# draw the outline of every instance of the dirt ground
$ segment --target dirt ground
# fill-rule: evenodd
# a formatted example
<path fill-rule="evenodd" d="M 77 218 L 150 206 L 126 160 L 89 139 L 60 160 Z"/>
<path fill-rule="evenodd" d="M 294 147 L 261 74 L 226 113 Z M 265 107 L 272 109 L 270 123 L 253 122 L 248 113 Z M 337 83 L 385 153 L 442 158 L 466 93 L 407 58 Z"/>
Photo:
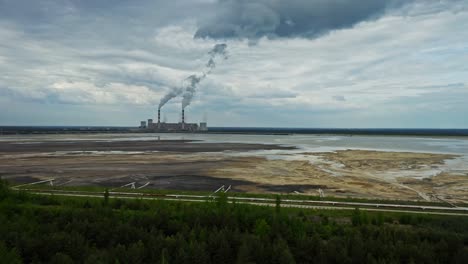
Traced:
<path fill-rule="evenodd" d="M 453 173 L 438 169 L 449 160 L 457 158 L 455 155 L 357 150 L 349 150 L 321 153 L 300 153 L 301 159 L 269 159 L 259 156 L 230 155 L 226 150 L 241 152 L 253 150 L 278 149 L 288 149 L 274 145 L 248 144 L 211 144 L 199 142 L 174 141 L 166 142 L 86 142 L 77 143 L 53 142 L 45 144 L 20 144 L 0 143 L 0 176 L 19 184 L 54 178 L 55 185 L 97 185 L 115 188 L 134 182 L 136 188 L 140 187 L 160 189 L 195 190 L 209 191 L 217 189 L 221 185 L 232 186 L 232 191 L 268 193 L 299 193 L 330 196 L 347 197 L 458 202 L 468 201 L 468 172 Z M 428 175 L 430 171 L 435 171 L 435 175 Z"/>
<path fill-rule="evenodd" d="M 240 158 L 234 165 L 215 168 L 208 173 L 213 176 L 226 177 L 233 179 L 254 181 L 259 184 L 253 188 L 249 186 L 239 187 L 246 191 L 253 191 L 274 192 L 278 191 L 291 192 L 297 192 L 317 195 L 320 189 L 327 196 L 373 198 L 434 201 L 445 200 L 455 202 L 461 202 L 468 201 L 468 172 L 455 174 L 444 172 L 439 173 L 437 169 L 447 160 L 457 158 L 455 155 L 420 153 L 368 151 L 362 150 L 347 150 L 325 153 L 302 153 L 315 158 L 312 162 L 307 160 L 269 160 L 262 158 Z M 435 175 L 422 177 L 420 175 L 425 175 L 435 168 Z"/>

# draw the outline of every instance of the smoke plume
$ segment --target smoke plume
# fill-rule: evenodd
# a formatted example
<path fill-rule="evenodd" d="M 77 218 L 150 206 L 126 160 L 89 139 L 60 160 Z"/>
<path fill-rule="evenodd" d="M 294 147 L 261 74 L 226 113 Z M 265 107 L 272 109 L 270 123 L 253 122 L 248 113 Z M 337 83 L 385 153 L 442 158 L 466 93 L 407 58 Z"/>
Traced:
<path fill-rule="evenodd" d="M 205 66 L 205 70 L 199 75 L 191 75 L 185 79 L 182 87 L 174 87 L 161 99 L 159 104 L 158 109 L 160 109 L 168 102 L 172 99 L 182 94 L 183 94 L 182 107 L 184 108 L 190 104 L 193 97 L 196 91 L 196 87 L 200 81 L 204 79 L 216 66 L 215 59 L 220 56 L 224 59 L 228 59 L 226 49 L 227 45 L 223 43 L 221 44 L 217 44 L 207 53 L 211 56 Z"/>
<path fill-rule="evenodd" d="M 182 94 L 183 90 L 181 87 L 174 87 L 162 98 L 161 99 L 158 108 L 159 109 L 161 109 L 167 102 L 181 94 Z"/>
<path fill-rule="evenodd" d="M 226 60 L 228 58 L 226 50 L 227 45 L 223 43 L 224 44 L 216 44 L 213 48 L 209 53 L 210 57 L 208 61 L 205 66 L 205 70 L 202 74 L 198 75 L 191 75 L 184 81 L 188 84 L 184 85 L 185 89 L 183 95 L 182 104 L 182 108 L 185 109 L 191 102 L 195 94 L 197 86 L 216 66 L 215 60 L 217 57 L 221 57 Z"/>

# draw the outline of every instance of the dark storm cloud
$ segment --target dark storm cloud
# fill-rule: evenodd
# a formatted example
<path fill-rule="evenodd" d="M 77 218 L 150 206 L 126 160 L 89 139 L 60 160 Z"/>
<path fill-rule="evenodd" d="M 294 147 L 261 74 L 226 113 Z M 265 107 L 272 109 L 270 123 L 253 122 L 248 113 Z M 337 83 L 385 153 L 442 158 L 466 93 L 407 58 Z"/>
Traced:
<path fill-rule="evenodd" d="M 38 1 L 24 0 L 0 0 L 0 22 L 6 22 L 19 27 L 23 31 L 37 38 L 50 39 L 61 39 L 66 40 L 80 34 L 85 36 L 81 37 L 85 45 L 88 38 L 97 39 L 122 42 L 123 41 L 132 45 L 135 38 L 140 38 L 151 35 L 156 29 L 170 25 L 176 24 L 185 19 L 196 19 L 206 12 L 210 12 L 211 3 L 200 0 L 140 0 L 136 1 L 130 0 L 42 0 Z M 121 38 L 124 31 L 127 38 Z"/>
<path fill-rule="evenodd" d="M 379 17 L 388 9 L 400 6 L 404 1 L 396 0 L 280 0 L 218 0 L 217 5 L 217 11 L 215 16 L 202 23 L 195 36 L 199 38 L 246 38 L 253 39 L 265 36 L 270 37 L 314 37 L 332 30 L 351 27 L 359 22 Z"/>

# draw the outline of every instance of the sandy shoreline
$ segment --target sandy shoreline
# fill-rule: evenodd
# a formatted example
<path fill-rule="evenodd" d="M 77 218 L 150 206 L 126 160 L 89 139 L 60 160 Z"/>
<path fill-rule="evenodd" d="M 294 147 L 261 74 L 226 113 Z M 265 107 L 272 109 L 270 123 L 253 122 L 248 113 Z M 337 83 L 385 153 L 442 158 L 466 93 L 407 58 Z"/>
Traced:
<path fill-rule="evenodd" d="M 137 187 L 149 183 L 146 188 L 165 189 L 196 190 L 211 191 L 222 185 L 232 185 L 232 191 L 270 193 L 289 193 L 293 192 L 318 195 L 320 189 L 325 196 L 354 197 L 387 199 L 420 200 L 463 202 L 468 200 L 468 172 L 459 172 L 455 173 L 441 169 L 447 161 L 458 159 L 458 155 L 423 153 L 358 150 L 341 150 L 333 152 L 311 153 L 300 153 L 302 159 L 294 160 L 294 156 L 287 159 L 270 159 L 260 156 L 243 156 L 247 151 L 266 150 L 291 150 L 295 148 L 276 145 L 228 143 L 209 143 L 173 140 L 169 141 L 125 141 L 107 142 L 103 141 L 55 142 L 13 144 L 9 142 L 0 142 L 0 177 L 19 183 L 25 183 L 54 178 L 58 185 L 63 184 L 79 186 L 86 185 L 94 185 L 116 187 L 135 182 Z M 431 176 L 428 171 L 437 171 Z M 228 154 L 235 151 L 235 157 Z"/>

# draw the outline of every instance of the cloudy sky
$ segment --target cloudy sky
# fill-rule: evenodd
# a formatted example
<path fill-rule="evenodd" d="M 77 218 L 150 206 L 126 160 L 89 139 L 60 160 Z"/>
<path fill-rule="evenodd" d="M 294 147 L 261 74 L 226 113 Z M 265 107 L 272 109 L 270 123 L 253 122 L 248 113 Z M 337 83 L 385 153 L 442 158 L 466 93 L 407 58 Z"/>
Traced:
<path fill-rule="evenodd" d="M 468 0 L 173 0 L 0 0 L 0 125 L 76 125 L 137 126 L 139 120 L 154 118 L 161 97 L 185 85 L 187 76 L 204 72 L 214 44 L 227 43 L 228 59 L 216 57 L 216 67 L 198 85 L 192 102 L 186 110 L 189 121 L 198 121 L 207 117 L 210 126 L 327 127 L 393 127 L 468 128 Z M 179 120 L 182 96 L 168 102 L 161 110 L 168 122 Z"/>

